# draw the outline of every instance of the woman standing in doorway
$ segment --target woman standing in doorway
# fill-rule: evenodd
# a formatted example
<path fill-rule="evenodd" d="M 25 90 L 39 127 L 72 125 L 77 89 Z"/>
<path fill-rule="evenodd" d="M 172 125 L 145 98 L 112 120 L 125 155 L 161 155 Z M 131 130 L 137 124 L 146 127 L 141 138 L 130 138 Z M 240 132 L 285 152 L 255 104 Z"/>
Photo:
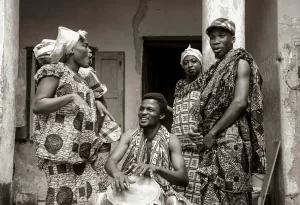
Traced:
<path fill-rule="evenodd" d="M 97 122 L 96 111 L 96 107 L 104 106 L 99 101 L 95 101 L 95 97 L 93 92 L 88 86 L 78 73 L 80 67 L 89 68 L 88 43 L 86 37 L 87 33 L 83 31 L 75 32 L 63 27 L 59 27 L 59 33 L 53 50 L 50 57 L 51 63 L 43 66 L 38 71 L 35 77 L 37 84 L 37 88 L 36 95 L 34 99 L 33 110 L 36 118 L 34 128 L 34 138 L 37 150 L 36 155 L 39 161 L 39 167 L 44 170 L 47 179 L 48 185 L 46 204 L 83 205 L 89 204 L 89 200 L 93 195 L 102 191 L 101 181 L 101 177 L 94 164 L 99 149 L 102 144 L 101 138 L 96 136 L 95 131 Z"/>
<path fill-rule="evenodd" d="M 199 99 L 200 93 L 200 89 L 202 66 L 202 55 L 200 51 L 189 46 L 182 54 L 180 63 L 184 71 L 185 75 L 185 79 L 182 79 L 177 82 L 175 90 L 173 108 L 173 117 L 172 130 L 171 132 L 178 136 L 180 140 L 182 148 L 182 152 L 186 165 L 188 172 L 189 179 L 189 183 L 188 187 L 177 187 L 177 190 L 186 197 L 194 204 L 198 204 L 200 196 L 198 191 L 195 191 L 200 184 L 200 180 L 196 172 L 199 162 L 199 157 L 198 148 L 199 142 L 193 140 L 193 135 L 197 135 L 197 133 L 191 133 L 190 130 L 197 129 L 198 125 L 197 120 L 188 112 L 194 103 Z"/>

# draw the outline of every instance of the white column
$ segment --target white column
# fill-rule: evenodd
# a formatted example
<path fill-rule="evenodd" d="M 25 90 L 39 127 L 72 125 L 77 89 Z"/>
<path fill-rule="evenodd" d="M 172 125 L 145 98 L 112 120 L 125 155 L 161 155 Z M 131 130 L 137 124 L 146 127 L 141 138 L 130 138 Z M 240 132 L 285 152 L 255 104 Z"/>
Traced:
<path fill-rule="evenodd" d="M 12 186 L 13 164 L 15 137 L 15 82 L 18 66 L 19 42 L 19 0 L 0 0 L 0 205 L 12 205 Z"/>
<path fill-rule="evenodd" d="M 203 47 L 202 45 L 203 58 L 204 70 L 208 69 L 211 64 L 216 61 L 213 53 L 209 44 L 209 39 L 205 32 L 206 28 L 210 25 L 212 21 L 216 19 L 221 17 L 223 18 L 227 18 L 231 20 L 235 23 L 236 27 L 236 41 L 234 45 L 235 49 L 240 47 L 245 48 L 245 0 L 203 0 L 202 33 L 202 39 Z"/>

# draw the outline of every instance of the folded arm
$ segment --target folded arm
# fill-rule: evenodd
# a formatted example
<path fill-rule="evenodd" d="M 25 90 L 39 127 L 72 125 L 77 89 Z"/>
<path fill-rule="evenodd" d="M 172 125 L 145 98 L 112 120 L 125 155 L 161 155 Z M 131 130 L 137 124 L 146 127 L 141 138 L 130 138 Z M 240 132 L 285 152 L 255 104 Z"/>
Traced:
<path fill-rule="evenodd" d="M 33 113 L 36 114 L 48 114 L 56 111 L 66 105 L 72 102 L 73 102 L 81 109 L 87 114 L 90 112 L 90 109 L 86 102 L 78 95 L 74 93 L 54 98 L 55 93 L 59 83 L 59 79 L 55 77 L 51 76 L 49 76 L 41 79 L 37 88 L 36 94 L 34 98 L 33 105 Z"/>
<path fill-rule="evenodd" d="M 235 92 L 233 100 L 227 109 L 224 114 L 214 127 L 211 129 L 210 133 L 214 136 L 216 136 L 221 133 L 233 124 L 239 117 L 243 111 L 247 108 L 248 104 L 249 87 L 250 77 L 250 67 L 247 61 L 243 60 L 240 60 L 238 66 L 236 84 L 235 88 Z"/>
<path fill-rule="evenodd" d="M 62 107 L 73 101 L 73 97 L 72 94 L 67 95 L 56 98 L 54 98 L 55 93 L 59 83 L 59 79 L 55 77 L 51 76 L 49 77 L 45 77 L 42 79 L 40 81 L 37 88 L 36 94 L 33 101 L 33 112 L 36 114 L 48 114 L 56 111 Z"/>

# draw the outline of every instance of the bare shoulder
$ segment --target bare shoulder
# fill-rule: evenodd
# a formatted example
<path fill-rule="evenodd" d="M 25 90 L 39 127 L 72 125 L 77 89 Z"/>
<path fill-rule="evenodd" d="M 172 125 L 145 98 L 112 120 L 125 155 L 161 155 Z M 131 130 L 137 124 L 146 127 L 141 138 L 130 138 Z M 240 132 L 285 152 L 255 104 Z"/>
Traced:
<path fill-rule="evenodd" d="M 136 130 L 137 129 L 130 129 L 126 131 L 122 134 L 121 139 L 123 142 L 129 143 L 132 138 L 133 134 Z"/>
<path fill-rule="evenodd" d="M 240 61 L 239 59 L 238 68 L 238 75 L 241 76 L 249 76 L 250 74 L 250 66 L 248 62 L 246 60 L 242 59 Z"/>

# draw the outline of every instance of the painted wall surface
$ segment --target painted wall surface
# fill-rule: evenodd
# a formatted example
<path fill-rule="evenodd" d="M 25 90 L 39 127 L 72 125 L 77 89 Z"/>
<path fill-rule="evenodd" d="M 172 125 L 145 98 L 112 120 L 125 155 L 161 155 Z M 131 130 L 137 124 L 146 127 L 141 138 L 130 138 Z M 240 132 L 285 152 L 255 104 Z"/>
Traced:
<path fill-rule="evenodd" d="M 16 76 L 18 65 L 18 56 L 19 42 L 19 0 L 0 0 L 0 204 L 5 204 L 9 205 L 12 204 L 11 196 L 12 192 L 11 183 L 12 185 L 13 159 L 14 154 L 15 124 L 15 88 L 14 83 Z"/>
<path fill-rule="evenodd" d="M 141 68 L 140 61 L 142 49 L 141 36 L 186 36 L 201 35 L 201 20 L 202 2 L 197 0 L 192 0 L 187 3 L 180 0 L 168 0 L 164 1 L 156 0 L 147 1 L 143 0 L 130 0 L 124 1 L 118 0 L 110 1 L 108 0 L 104 1 L 91 0 L 87 1 L 81 0 L 68 0 L 64 1 L 58 0 L 43 2 L 36 0 L 21 0 L 20 14 L 21 18 L 20 31 L 20 48 L 27 46 L 34 46 L 40 42 L 43 38 L 56 38 L 58 26 L 64 26 L 74 30 L 83 29 L 89 32 L 88 38 L 90 45 L 98 47 L 99 51 L 125 51 L 125 129 L 134 128 L 136 124 L 137 107 L 140 103 L 141 89 Z"/>
<path fill-rule="evenodd" d="M 281 132 L 283 144 L 282 151 L 282 159 L 281 168 L 283 172 L 280 176 L 280 180 L 284 188 L 284 198 L 280 203 L 290 205 L 296 205 L 300 204 L 300 197 L 299 193 L 300 185 L 300 140 L 299 136 L 300 130 L 300 56 L 300 13 L 299 15 L 300 4 L 300 0 L 278 0 L 278 49 L 282 59 L 280 65 L 280 83 L 281 88 L 280 92 L 281 98 L 280 102 L 281 106 L 281 120 L 282 132 Z"/>
<path fill-rule="evenodd" d="M 55 39 L 57 34 L 57 26 L 64 26 L 74 30 L 83 29 L 88 31 L 89 45 L 98 47 L 99 51 L 125 51 L 125 129 L 134 128 L 137 124 L 137 109 L 140 104 L 141 92 L 141 80 L 142 36 L 200 36 L 202 32 L 201 28 L 202 24 L 202 1 L 196 0 L 191 0 L 187 2 L 179 0 L 139 0 L 128 0 L 124 1 L 120 0 L 63 0 L 65 1 L 57 0 L 46 1 L 34 0 L 22 0 L 20 3 L 20 49 L 29 46 L 34 46 L 40 42 L 45 38 Z M 36 166 L 36 160 L 34 156 L 34 149 L 32 144 L 28 142 L 27 144 L 19 143 L 16 145 L 15 164 L 16 170 L 14 179 L 16 192 L 39 192 L 39 199 L 44 199 L 46 192 L 46 182 L 42 179 L 44 175 Z M 38 179 L 33 179 L 34 175 Z"/>
<path fill-rule="evenodd" d="M 226 18 L 232 20 L 235 24 L 235 31 L 236 39 L 234 44 L 234 48 L 241 48 L 239 47 L 245 48 L 245 0 L 203 0 L 203 17 L 202 21 L 203 23 L 203 27 L 205 28 L 209 27 L 212 22 L 216 19 L 221 17 Z M 216 61 L 215 56 L 211 48 L 209 41 L 209 36 L 205 34 L 205 30 L 203 30 L 203 46 L 202 50 L 204 58 L 203 59 L 203 66 L 204 70 L 209 69 L 212 64 Z"/>
<path fill-rule="evenodd" d="M 272 0 L 265 0 L 263 5 L 260 0 L 253 0 L 251 1 L 246 1 L 246 8 L 247 8 L 245 21 L 246 23 L 245 29 L 246 33 L 246 48 L 253 56 L 258 65 L 263 78 L 264 111 L 264 120 L 265 136 L 267 149 L 268 171 L 271 167 L 270 154 L 273 153 L 273 149 L 274 141 L 281 140 L 281 127 L 280 104 L 280 82 L 278 60 L 278 37 L 277 26 L 278 28 L 277 19 L 277 4 Z M 279 157 L 272 180 L 269 191 L 272 199 L 272 204 L 276 204 L 280 205 L 283 203 L 278 203 L 280 198 L 282 198 L 282 190 L 283 188 L 280 184 L 279 176 L 280 174 L 280 162 L 281 158 Z"/>

